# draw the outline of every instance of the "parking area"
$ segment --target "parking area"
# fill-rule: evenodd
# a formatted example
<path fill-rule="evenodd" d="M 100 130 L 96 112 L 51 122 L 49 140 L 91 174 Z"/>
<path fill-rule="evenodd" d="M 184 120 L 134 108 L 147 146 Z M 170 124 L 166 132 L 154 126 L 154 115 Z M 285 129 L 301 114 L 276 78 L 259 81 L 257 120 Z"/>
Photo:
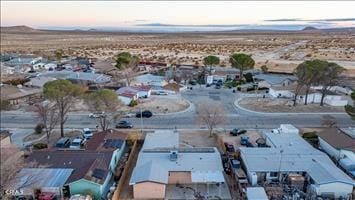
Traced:
<path fill-rule="evenodd" d="M 221 134 L 220 133 L 219 138 L 220 136 L 223 142 L 227 142 L 233 144 L 235 150 L 239 149 L 239 147 L 245 147 L 245 145 L 242 145 L 241 142 L 241 138 L 244 137 L 248 137 L 248 141 L 254 146 L 257 146 L 256 141 L 257 139 L 261 138 L 261 137 L 260 133 L 254 130 L 246 130 L 248 131 L 244 134 L 238 136 L 234 136 L 229 133 L 230 132 Z"/>

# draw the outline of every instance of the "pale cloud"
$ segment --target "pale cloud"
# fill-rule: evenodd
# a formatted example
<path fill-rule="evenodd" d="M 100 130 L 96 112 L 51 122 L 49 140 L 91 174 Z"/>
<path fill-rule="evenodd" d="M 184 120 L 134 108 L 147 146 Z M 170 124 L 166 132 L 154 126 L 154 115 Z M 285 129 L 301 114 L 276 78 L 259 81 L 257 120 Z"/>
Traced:
<path fill-rule="evenodd" d="M 351 1 L 342 2 L 338 1 L 331 2 L 327 1 L 287 1 L 283 2 L 277 1 L 260 1 L 256 2 L 248 1 L 231 2 L 215 1 L 188 1 L 176 1 L 168 2 L 158 1 L 150 2 L 146 1 L 142 2 L 135 1 L 131 2 L 97 1 L 78 1 L 74 2 L 64 1 L 57 1 L 53 2 L 47 1 L 38 1 L 34 2 L 28 1 L 21 2 L 17 1 L 1 1 L 1 25 L 3 26 L 24 24 L 36 27 L 43 26 L 83 26 L 87 27 L 108 26 L 115 27 L 129 24 L 132 25 L 136 24 L 153 23 L 191 25 L 205 25 L 212 24 L 216 25 L 251 24 L 263 24 L 268 25 L 273 22 L 289 22 L 302 20 L 325 21 L 334 22 L 338 24 L 352 25 L 354 20 L 355 2 Z"/>

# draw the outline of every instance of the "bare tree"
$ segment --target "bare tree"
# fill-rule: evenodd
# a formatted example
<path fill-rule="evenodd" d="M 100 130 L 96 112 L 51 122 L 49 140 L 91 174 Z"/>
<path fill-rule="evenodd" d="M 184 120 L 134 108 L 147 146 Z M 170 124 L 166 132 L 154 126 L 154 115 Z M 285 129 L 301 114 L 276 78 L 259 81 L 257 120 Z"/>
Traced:
<path fill-rule="evenodd" d="M 49 144 L 50 136 L 50 135 L 52 132 L 52 131 L 59 122 L 59 117 L 60 117 L 55 104 L 53 105 L 52 103 L 48 102 L 43 102 L 37 105 L 36 106 L 36 112 L 41 124 L 43 124 L 44 128 L 47 138 L 47 144 Z"/>
<path fill-rule="evenodd" d="M 209 104 L 205 102 L 197 104 L 197 121 L 199 121 L 201 123 L 206 125 L 209 131 L 210 135 L 211 136 L 212 136 L 214 128 L 215 128 L 219 125 L 223 124 L 226 119 L 224 114 L 224 110 L 222 106 L 219 104 L 211 103 Z"/>
<path fill-rule="evenodd" d="M 325 115 L 322 117 L 322 121 L 321 122 L 323 126 L 330 128 L 336 127 L 337 126 L 337 122 L 335 118 L 336 117 L 334 117 L 330 115 Z"/>
<path fill-rule="evenodd" d="M 121 105 L 122 105 L 121 101 L 118 99 L 116 93 L 111 90 L 105 89 L 103 89 L 96 92 L 90 94 L 85 97 L 85 101 L 89 108 L 91 112 L 103 112 L 104 114 L 99 117 L 98 118 L 98 122 L 102 130 L 105 131 L 109 128 L 110 124 L 115 120 L 120 117 L 120 113 L 117 112 L 117 108 Z"/>

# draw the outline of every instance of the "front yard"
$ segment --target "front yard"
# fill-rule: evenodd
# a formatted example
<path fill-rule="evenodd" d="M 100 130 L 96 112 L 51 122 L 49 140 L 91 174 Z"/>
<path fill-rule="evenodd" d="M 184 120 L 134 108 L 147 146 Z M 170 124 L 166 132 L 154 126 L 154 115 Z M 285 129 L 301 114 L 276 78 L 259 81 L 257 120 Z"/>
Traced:
<path fill-rule="evenodd" d="M 322 112 L 344 112 L 344 107 L 342 106 L 330 106 L 326 105 L 322 106 L 319 106 L 319 104 L 310 104 L 306 105 L 302 104 L 297 104 L 297 106 L 293 106 L 293 102 L 292 101 L 288 99 L 278 98 L 272 98 L 266 97 L 268 98 L 252 97 L 246 97 L 244 98 L 238 102 L 239 106 L 240 106 L 246 109 L 259 112 L 267 112 L 271 113 L 276 112 L 296 112 L 294 113 L 301 112 L 313 113 Z"/>

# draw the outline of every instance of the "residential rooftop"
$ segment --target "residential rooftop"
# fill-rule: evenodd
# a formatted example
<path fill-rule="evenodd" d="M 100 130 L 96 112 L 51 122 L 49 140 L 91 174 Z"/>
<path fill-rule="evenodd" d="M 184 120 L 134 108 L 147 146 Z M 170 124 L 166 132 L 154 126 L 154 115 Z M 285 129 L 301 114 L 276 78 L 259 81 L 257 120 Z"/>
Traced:
<path fill-rule="evenodd" d="M 343 149 L 355 152 L 355 138 L 351 136 L 353 135 L 348 134 L 341 129 L 335 128 L 328 128 L 324 129 L 320 130 L 322 131 L 317 132 L 317 135 L 325 141 L 332 146 L 337 149 Z"/>

